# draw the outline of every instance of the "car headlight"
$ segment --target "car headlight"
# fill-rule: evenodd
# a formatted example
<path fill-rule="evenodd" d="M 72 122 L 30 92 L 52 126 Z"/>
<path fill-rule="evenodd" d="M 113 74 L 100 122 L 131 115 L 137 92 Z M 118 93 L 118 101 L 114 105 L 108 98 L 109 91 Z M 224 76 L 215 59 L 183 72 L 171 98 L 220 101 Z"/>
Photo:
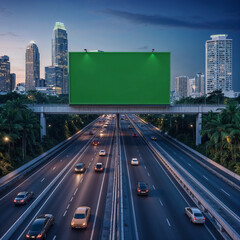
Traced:
<path fill-rule="evenodd" d="M 81 225 L 86 226 L 86 223 L 84 223 Z"/>
<path fill-rule="evenodd" d="M 71 222 L 71 225 L 74 226 L 74 222 Z"/>

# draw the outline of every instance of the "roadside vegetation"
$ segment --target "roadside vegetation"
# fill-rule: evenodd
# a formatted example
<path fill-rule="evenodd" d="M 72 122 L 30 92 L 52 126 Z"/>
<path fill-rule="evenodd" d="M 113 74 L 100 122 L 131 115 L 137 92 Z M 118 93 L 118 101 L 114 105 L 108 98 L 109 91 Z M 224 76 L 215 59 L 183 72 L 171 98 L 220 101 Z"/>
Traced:
<path fill-rule="evenodd" d="M 40 120 L 39 115 L 35 113 L 27 107 L 27 104 L 40 104 L 44 103 L 48 104 L 53 103 L 59 104 L 64 103 L 68 103 L 68 95 L 54 96 L 50 96 L 34 91 L 30 91 L 25 95 L 21 95 L 14 92 L 6 95 L 0 95 L 0 172 L 0 177 L 7 174 L 17 168 L 56 145 L 77 132 L 89 123 L 98 117 L 97 115 L 46 115 L 47 134 L 41 143 L 40 136 Z"/>
<path fill-rule="evenodd" d="M 239 108 L 240 98 L 230 99 L 224 97 L 221 91 L 214 91 L 209 97 L 195 98 L 185 98 L 175 103 L 178 104 L 226 104 L 226 108 L 221 110 L 218 114 L 211 112 L 205 115 L 203 115 L 201 137 L 202 135 L 202 145 L 195 146 L 196 116 L 192 115 L 177 114 L 177 115 L 164 114 L 154 115 L 140 115 L 141 118 L 157 127 L 164 133 L 166 133 L 187 145 L 234 172 L 240 175 L 240 106 Z"/>

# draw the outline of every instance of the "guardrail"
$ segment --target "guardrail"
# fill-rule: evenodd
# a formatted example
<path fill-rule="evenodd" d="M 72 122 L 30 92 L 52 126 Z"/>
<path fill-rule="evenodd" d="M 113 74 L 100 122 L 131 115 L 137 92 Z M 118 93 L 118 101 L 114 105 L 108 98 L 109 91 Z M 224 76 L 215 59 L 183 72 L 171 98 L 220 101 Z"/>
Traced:
<path fill-rule="evenodd" d="M 97 121 L 100 119 L 98 118 L 97 118 L 82 129 L 72 136 L 57 145 L 34 159 L 15 170 L 5 176 L 1 178 L 0 179 L 0 192 L 10 185 L 11 184 L 16 181 L 22 177 L 26 174 L 30 172 L 34 169 L 39 165 L 47 160 L 51 157 L 59 152 L 64 148 L 66 147 L 78 137 L 82 134 L 91 126 Z"/>
<path fill-rule="evenodd" d="M 239 240 L 240 236 L 230 225 L 222 216 L 220 216 L 212 206 L 213 204 L 210 205 L 195 189 L 179 172 L 179 171 L 175 169 L 169 161 L 158 151 L 152 146 L 138 128 L 133 121 L 129 118 L 129 120 L 146 143 L 147 145 L 164 165 L 169 171 L 172 175 L 177 181 L 180 185 L 196 204 L 198 206 L 209 216 L 211 220 L 215 222 L 215 226 L 218 225 L 220 231 L 226 230 L 224 231 L 234 240 Z M 202 192 L 206 193 L 209 199 L 210 199 L 214 196 L 211 195 L 209 197 L 209 191 L 208 193 L 204 187 L 203 190 L 201 185 L 199 186 L 202 190 Z M 197 185 L 198 183 L 191 175 L 190 177 Z M 212 200 L 216 201 L 216 198 Z M 226 207 L 224 211 L 227 211 Z M 219 202 L 216 203 L 219 204 Z M 227 213 L 230 214 L 232 213 Z"/>

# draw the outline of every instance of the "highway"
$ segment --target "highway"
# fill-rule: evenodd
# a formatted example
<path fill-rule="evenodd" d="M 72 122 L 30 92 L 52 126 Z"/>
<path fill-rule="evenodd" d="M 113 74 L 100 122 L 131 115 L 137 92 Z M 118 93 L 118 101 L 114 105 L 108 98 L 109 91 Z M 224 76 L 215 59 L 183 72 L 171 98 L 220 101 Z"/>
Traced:
<path fill-rule="evenodd" d="M 122 149 L 121 153 L 124 188 L 123 192 L 126 206 L 123 207 L 129 211 L 125 213 L 124 221 L 124 225 L 130 226 L 124 230 L 124 235 L 126 239 L 223 239 L 208 220 L 204 226 L 197 226 L 190 223 L 188 218 L 184 214 L 184 208 L 187 206 L 192 206 L 196 205 L 192 201 L 165 169 L 158 161 L 140 137 L 133 137 L 132 134 L 136 131 L 133 129 L 129 129 L 128 126 L 129 122 L 121 119 L 121 143 Z M 136 185 L 138 181 L 142 181 L 148 183 L 149 187 L 149 197 L 136 195 Z M 139 166 L 131 166 L 130 161 L 133 157 L 138 158 L 140 162 Z M 129 219 L 131 219 L 131 224 L 129 224 Z"/>
<path fill-rule="evenodd" d="M 109 197 L 112 190 L 111 186 L 117 169 L 113 168 L 115 159 L 117 159 L 116 147 L 117 138 L 119 142 L 119 167 L 120 171 L 119 186 L 119 223 L 117 220 L 117 233 L 114 239 L 189 239 L 224 239 L 207 218 L 205 225 L 193 225 L 184 214 L 184 208 L 188 206 L 195 206 L 195 204 L 148 147 L 141 137 L 133 137 L 132 133 L 137 133 L 136 129 L 128 129 L 129 122 L 122 118 L 119 130 L 116 132 L 116 119 L 112 117 L 105 117 L 109 123 L 107 127 L 102 127 L 106 122 L 95 122 L 90 130 L 93 130 L 94 135 L 89 135 L 89 131 L 84 132 L 73 142 L 63 150 L 47 161 L 29 174 L 25 176 L 10 187 L 0 193 L 0 205 L 1 217 L 0 239 L 4 238 L 25 215 L 25 220 L 16 229 L 10 239 L 24 239 L 31 223 L 38 216 L 45 213 L 53 214 L 55 218 L 55 224 L 47 234 L 47 239 L 61 239 L 65 240 L 72 239 L 110 239 L 104 235 L 106 223 L 112 220 L 105 218 L 107 210 L 111 213 L 112 202 L 118 204 L 118 200 L 109 202 Z M 91 206 L 91 214 L 87 229 L 72 229 L 70 225 L 75 209 L 80 206 Z M 17 193 L 25 190 L 34 192 L 35 196 L 27 205 L 14 207 L 13 200 Z M 136 191 L 136 185 L 138 181 L 146 182 L 149 187 L 149 196 L 137 196 Z M 74 174 L 74 168 L 77 162 L 85 163 L 87 170 L 82 174 Z M 154 144 L 161 144 L 165 151 L 178 152 L 173 146 L 169 151 L 169 143 L 163 139 Z M 97 162 L 102 162 L 104 166 L 104 172 L 96 173 L 93 169 Z M 154 130 L 142 125 L 141 130 L 149 139 Z M 101 136 L 99 146 L 93 146 L 91 142 L 95 136 Z M 140 162 L 139 166 L 132 166 L 129 161 L 134 157 L 138 158 Z M 107 156 L 99 156 L 98 152 L 102 149 L 106 151 Z M 140 119 L 135 123 L 140 127 Z M 100 135 L 100 130 L 104 130 L 103 135 Z M 131 115 L 131 119 L 136 118 Z"/>

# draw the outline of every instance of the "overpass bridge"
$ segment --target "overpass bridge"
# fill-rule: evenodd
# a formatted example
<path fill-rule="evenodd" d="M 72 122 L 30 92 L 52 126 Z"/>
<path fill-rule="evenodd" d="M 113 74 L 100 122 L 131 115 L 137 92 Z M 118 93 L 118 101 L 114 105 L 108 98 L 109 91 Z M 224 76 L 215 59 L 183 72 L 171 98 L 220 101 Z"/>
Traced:
<path fill-rule="evenodd" d="M 219 112 L 227 106 L 225 105 L 196 105 L 198 104 L 190 105 L 165 105 L 167 106 L 159 105 L 133 105 L 135 106 L 129 105 L 80 105 L 58 104 L 36 104 L 34 105 L 29 105 L 27 106 L 36 113 L 40 114 L 41 134 L 42 138 L 46 133 L 46 114 L 111 114 L 109 113 L 118 114 L 179 114 L 191 114 L 196 116 L 196 145 L 201 144 L 201 137 L 200 135 L 202 119 L 202 114 L 206 114 L 210 111 L 213 111 L 215 113 Z"/>

